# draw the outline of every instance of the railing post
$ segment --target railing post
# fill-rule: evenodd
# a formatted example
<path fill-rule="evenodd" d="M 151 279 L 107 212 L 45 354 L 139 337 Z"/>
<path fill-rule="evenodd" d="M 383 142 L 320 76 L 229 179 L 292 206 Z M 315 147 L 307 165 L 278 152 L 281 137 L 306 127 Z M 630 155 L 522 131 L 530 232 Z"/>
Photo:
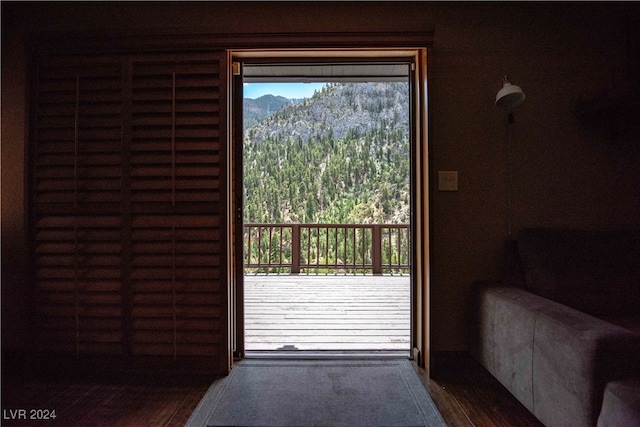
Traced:
<path fill-rule="evenodd" d="M 300 265 L 301 255 L 300 253 L 301 247 L 300 224 L 292 224 L 292 259 L 291 274 L 300 274 Z"/>
<path fill-rule="evenodd" d="M 372 266 L 374 275 L 382 275 L 382 227 L 379 225 L 373 225 L 372 232 Z"/>

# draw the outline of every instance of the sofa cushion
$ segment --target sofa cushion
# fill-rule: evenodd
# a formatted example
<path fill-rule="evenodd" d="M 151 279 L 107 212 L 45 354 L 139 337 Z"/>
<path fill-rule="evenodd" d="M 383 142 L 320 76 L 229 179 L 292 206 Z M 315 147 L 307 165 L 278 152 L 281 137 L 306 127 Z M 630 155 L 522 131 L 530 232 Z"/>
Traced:
<path fill-rule="evenodd" d="M 597 427 L 635 427 L 640 425 L 640 379 L 635 380 L 617 381 L 609 382 L 606 386 L 604 395 L 602 408 L 598 420 Z"/>
<path fill-rule="evenodd" d="M 518 239 L 518 248 L 522 268 L 524 272 L 526 289 L 541 296 L 596 316 L 640 313 L 640 233 L 627 231 L 589 231 L 585 230 L 532 228 L 522 230 Z"/>

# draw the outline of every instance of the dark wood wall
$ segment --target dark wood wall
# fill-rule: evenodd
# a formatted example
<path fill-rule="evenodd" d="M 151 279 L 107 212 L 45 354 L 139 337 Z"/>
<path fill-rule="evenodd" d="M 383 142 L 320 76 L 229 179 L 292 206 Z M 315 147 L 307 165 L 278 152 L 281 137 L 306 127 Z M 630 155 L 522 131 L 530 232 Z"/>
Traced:
<path fill-rule="evenodd" d="M 506 116 L 492 104 L 504 74 L 524 89 L 528 99 L 516 110 L 512 136 L 514 233 L 525 226 L 555 226 L 585 228 L 637 228 L 640 224 L 640 158 L 638 154 L 637 121 L 613 121 L 621 127 L 617 132 L 598 133 L 576 116 L 576 101 L 597 97 L 619 88 L 634 65 L 633 35 L 640 11 L 637 3 L 533 3 L 511 2 L 484 3 L 412 2 L 375 2 L 2 2 L 2 157 L 2 348 L 20 353 L 35 342 L 27 332 L 33 318 L 27 228 L 32 195 L 26 191 L 32 181 L 25 154 L 33 137 L 27 114 L 34 98 L 27 94 L 27 76 L 31 75 L 28 40 L 47 31 L 66 35 L 65 47 L 82 46 L 95 55 L 118 45 L 116 33 L 144 35 L 133 49 L 118 49 L 121 56 L 154 51 L 153 46 L 178 36 L 175 46 L 194 47 L 210 34 L 222 35 L 219 47 L 242 47 L 242 34 L 254 34 L 251 47 L 258 47 L 282 33 L 298 33 L 298 42 L 313 32 L 334 35 L 333 42 L 343 45 L 345 38 L 360 32 L 397 34 L 389 40 L 397 45 L 398 35 L 434 29 L 434 45 L 428 57 L 429 174 L 425 176 L 424 188 L 429 190 L 429 266 L 431 310 L 431 348 L 437 351 L 464 351 L 467 347 L 468 311 L 473 281 L 500 277 L 501 254 L 505 236 L 505 198 L 508 178 L 505 130 Z M 437 192 L 439 170 L 459 170 L 460 182 L 459 192 Z M 100 49 L 91 48 L 97 40 L 77 36 L 78 31 L 99 32 Z M 41 53 L 52 54 L 50 39 L 46 37 L 36 45 Z M 173 362 L 173 355 L 158 356 Z"/>

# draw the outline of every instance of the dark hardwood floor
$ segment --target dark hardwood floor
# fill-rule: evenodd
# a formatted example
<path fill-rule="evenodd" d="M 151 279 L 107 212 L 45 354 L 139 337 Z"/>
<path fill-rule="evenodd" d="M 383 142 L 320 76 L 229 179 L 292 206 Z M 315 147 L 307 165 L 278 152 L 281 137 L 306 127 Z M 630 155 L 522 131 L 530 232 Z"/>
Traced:
<path fill-rule="evenodd" d="M 146 382 L 138 380 L 132 381 L 123 380 L 113 381 L 71 381 L 31 380 L 21 384 L 4 385 L 2 392 L 2 426 L 144 426 L 183 426 L 186 422 L 208 388 L 211 381 L 196 380 L 189 384 L 150 380 Z M 44 420 L 32 419 L 48 415 L 46 411 L 55 411 L 55 417 Z M 17 412 L 22 409 L 26 410 L 26 414 Z"/>
<path fill-rule="evenodd" d="M 545 427 L 535 417 L 492 376 L 476 361 L 467 353 L 456 353 L 445 353 L 436 357 L 437 365 L 433 378 L 428 378 L 423 370 L 417 368 L 425 385 L 448 425 L 452 427 L 462 426 L 493 427 Z"/>
<path fill-rule="evenodd" d="M 197 377 L 176 379 L 148 377 L 71 380 L 62 380 L 58 377 L 40 378 L 26 378 L 13 372 L 7 372 L 3 362 L 2 393 L 2 426 L 163 426 L 183 426 L 207 390 L 214 378 Z M 542 425 L 493 378 L 468 355 L 456 353 L 448 356 L 440 363 L 436 378 L 428 379 L 424 371 L 417 369 L 424 383 L 449 426 L 500 426 L 537 427 Z M 46 415 L 45 410 L 55 410 L 56 419 L 47 420 L 10 419 L 22 416 L 20 409 L 25 409 L 27 418 L 33 415 Z M 30 410 L 42 410 L 39 414 Z"/>

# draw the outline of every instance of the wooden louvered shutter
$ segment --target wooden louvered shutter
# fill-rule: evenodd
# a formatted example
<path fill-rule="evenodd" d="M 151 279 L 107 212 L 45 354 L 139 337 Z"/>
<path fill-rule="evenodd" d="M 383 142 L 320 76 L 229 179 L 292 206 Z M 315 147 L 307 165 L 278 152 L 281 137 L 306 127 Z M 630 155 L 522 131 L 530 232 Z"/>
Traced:
<path fill-rule="evenodd" d="M 100 60 L 71 59 L 43 62 L 38 70 L 35 142 L 33 150 L 34 238 L 37 286 L 38 342 L 41 350 L 75 354 L 94 353 L 119 354 L 122 350 L 122 298 L 121 241 L 122 219 L 120 214 L 122 177 L 122 61 L 117 58 L 104 58 Z"/>
<path fill-rule="evenodd" d="M 223 170 L 225 156 L 220 124 L 220 56 L 203 54 L 175 57 L 166 56 L 134 58 L 132 92 L 131 194 L 132 200 L 132 262 L 133 323 L 132 346 L 134 354 L 171 355 L 221 355 L 221 350 L 226 347 L 226 315 L 223 311 L 225 251 L 225 198 L 222 194 Z"/>
<path fill-rule="evenodd" d="M 227 364 L 226 241 L 226 141 L 221 106 L 225 104 L 222 53 L 177 55 L 168 54 L 109 57 L 62 57 L 44 60 L 38 65 L 32 156 L 33 244 L 36 270 L 38 343 L 40 351 L 80 355 L 87 354 L 182 357 L 199 356 L 220 357 L 220 368 Z"/>

